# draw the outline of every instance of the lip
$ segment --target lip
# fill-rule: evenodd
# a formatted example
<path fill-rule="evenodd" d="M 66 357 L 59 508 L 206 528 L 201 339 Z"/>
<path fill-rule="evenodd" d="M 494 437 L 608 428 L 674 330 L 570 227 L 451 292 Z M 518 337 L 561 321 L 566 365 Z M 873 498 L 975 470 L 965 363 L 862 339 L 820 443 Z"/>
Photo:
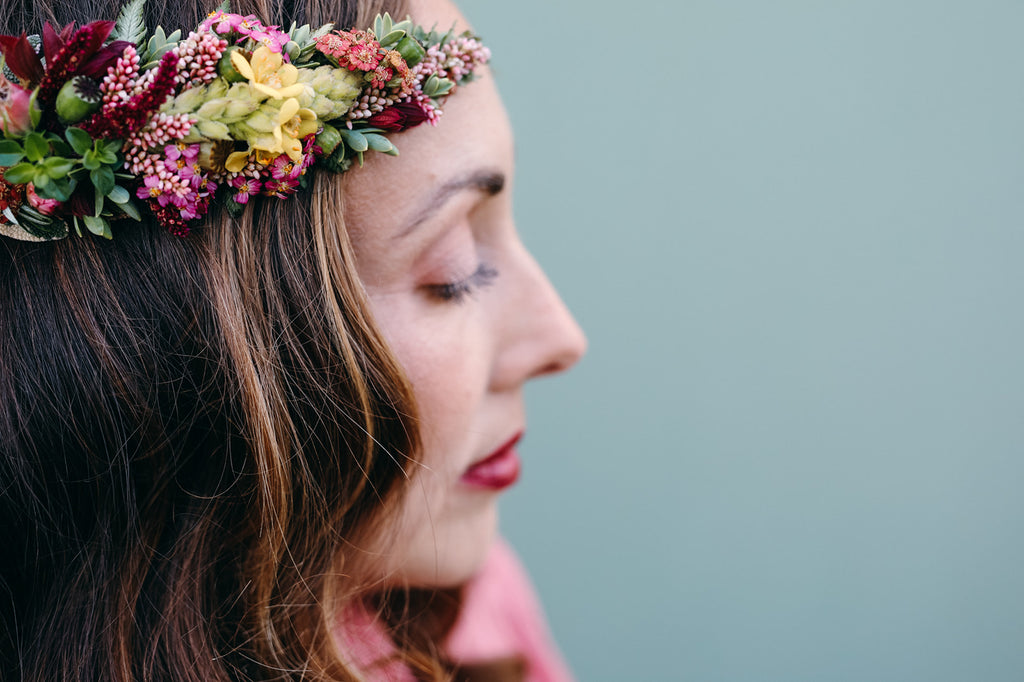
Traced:
<path fill-rule="evenodd" d="M 502 490 L 511 486 L 518 480 L 521 469 L 521 463 L 516 450 L 516 446 L 523 436 L 523 432 L 519 432 L 493 452 L 481 460 L 473 464 L 463 473 L 461 480 L 471 486 L 493 491 Z"/>

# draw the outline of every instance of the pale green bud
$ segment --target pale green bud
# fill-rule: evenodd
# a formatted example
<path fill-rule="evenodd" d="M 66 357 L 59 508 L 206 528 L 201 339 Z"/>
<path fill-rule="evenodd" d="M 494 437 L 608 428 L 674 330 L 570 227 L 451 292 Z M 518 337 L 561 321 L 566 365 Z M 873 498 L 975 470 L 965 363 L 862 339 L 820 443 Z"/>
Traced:
<path fill-rule="evenodd" d="M 203 87 L 197 87 L 186 90 L 173 99 L 170 109 L 171 113 L 189 113 L 194 111 L 206 101 L 210 99 L 210 94 L 207 88 Z"/>
<path fill-rule="evenodd" d="M 328 98 L 322 95 L 317 95 L 308 107 L 317 115 L 318 119 L 332 118 L 335 110 L 335 103 Z"/>
<path fill-rule="evenodd" d="M 269 133 L 273 131 L 277 125 L 277 112 L 275 111 L 272 117 L 266 110 L 266 107 L 262 107 L 256 111 L 245 120 L 245 124 L 255 131 L 263 133 Z"/>
<path fill-rule="evenodd" d="M 201 119 L 219 119 L 223 114 L 229 102 L 226 98 L 221 98 L 208 101 L 200 107 L 196 114 Z"/>
<path fill-rule="evenodd" d="M 196 125 L 203 136 L 208 139 L 219 140 L 227 140 L 231 138 L 228 126 L 223 123 L 216 121 L 204 120 L 200 120 Z"/>
<path fill-rule="evenodd" d="M 234 121 L 243 119 L 252 113 L 257 109 L 257 103 L 251 100 L 237 99 L 229 99 L 222 118 Z"/>

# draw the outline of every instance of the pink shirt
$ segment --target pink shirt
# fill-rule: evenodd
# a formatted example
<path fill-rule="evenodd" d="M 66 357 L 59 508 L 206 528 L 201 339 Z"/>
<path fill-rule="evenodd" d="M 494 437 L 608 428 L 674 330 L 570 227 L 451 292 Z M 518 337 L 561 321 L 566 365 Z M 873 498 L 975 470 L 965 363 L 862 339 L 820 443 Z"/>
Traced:
<path fill-rule="evenodd" d="M 458 620 L 445 644 L 446 651 L 454 661 L 466 663 L 480 662 L 518 656 L 527 662 L 527 682 L 570 682 L 574 679 L 551 638 L 541 606 L 527 574 L 511 548 L 500 539 L 495 544 L 478 574 L 466 586 L 464 603 Z M 415 682 L 411 673 L 400 661 L 379 667 L 371 664 L 386 657 L 393 647 L 369 614 L 349 610 L 335 633 L 341 649 L 349 658 L 349 663 L 360 669 L 370 671 L 372 682 Z"/>

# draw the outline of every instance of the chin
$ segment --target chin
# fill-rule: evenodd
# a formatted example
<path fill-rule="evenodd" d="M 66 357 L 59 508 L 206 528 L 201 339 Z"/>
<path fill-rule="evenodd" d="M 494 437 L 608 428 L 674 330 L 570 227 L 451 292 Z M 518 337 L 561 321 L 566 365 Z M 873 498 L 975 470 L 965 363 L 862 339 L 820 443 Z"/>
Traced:
<path fill-rule="evenodd" d="M 388 553 L 387 570 L 387 581 L 390 585 L 426 588 L 435 587 L 441 588 L 457 586 L 467 581 L 477 573 L 483 564 L 497 536 L 497 505 L 492 503 L 465 518 L 447 519 L 434 523 L 422 523 L 410 534 L 399 532 Z"/>

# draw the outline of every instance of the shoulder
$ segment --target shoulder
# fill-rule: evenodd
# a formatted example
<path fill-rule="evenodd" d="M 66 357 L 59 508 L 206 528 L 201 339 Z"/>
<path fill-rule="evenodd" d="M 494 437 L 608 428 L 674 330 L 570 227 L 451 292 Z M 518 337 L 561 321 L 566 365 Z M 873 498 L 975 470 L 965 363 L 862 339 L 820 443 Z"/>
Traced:
<path fill-rule="evenodd" d="M 463 605 L 459 618 L 446 643 L 447 652 L 456 660 L 466 662 L 521 657 L 527 661 L 529 682 L 570 682 L 573 678 L 552 639 L 541 605 L 526 571 L 510 546 L 500 538 L 492 548 L 481 570 L 465 587 Z"/>

